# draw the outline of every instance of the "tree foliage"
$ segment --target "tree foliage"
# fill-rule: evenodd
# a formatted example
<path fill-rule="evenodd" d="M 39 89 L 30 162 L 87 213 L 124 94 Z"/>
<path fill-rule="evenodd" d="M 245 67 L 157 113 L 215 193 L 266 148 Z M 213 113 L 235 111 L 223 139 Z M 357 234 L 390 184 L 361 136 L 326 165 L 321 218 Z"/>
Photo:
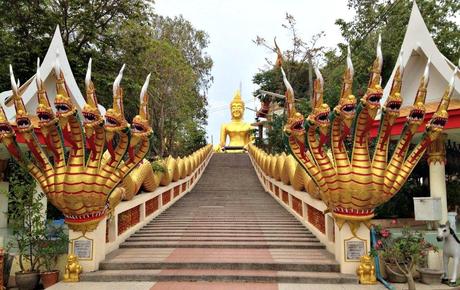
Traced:
<path fill-rule="evenodd" d="M 104 107 L 110 107 L 112 100 L 111 85 L 122 64 L 127 66 L 122 83 L 125 90 L 125 113 L 129 122 L 138 112 L 140 88 L 147 74 L 153 73 L 149 91 L 152 101 L 151 111 L 152 125 L 155 131 L 154 152 L 162 155 L 183 153 L 187 154 L 191 152 L 183 149 L 194 150 L 205 142 L 204 127 L 206 123 L 207 113 L 205 107 L 207 103 L 206 94 L 212 80 L 210 73 L 213 61 L 204 51 L 209 43 L 207 34 L 203 31 L 195 29 L 192 24 L 182 17 L 170 18 L 153 14 L 153 0 L 60 0 L 42 1 L 20 0 L 18 1 L 0 1 L 0 20 L 3 24 L 0 28 L 0 88 L 7 91 L 10 87 L 7 69 L 7 64 L 12 63 L 19 78 L 25 80 L 34 75 L 36 58 L 44 56 L 51 40 L 55 27 L 59 25 L 70 64 L 80 89 L 84 91 L 83 82 L 88 58 L 93 57 L 93 77 L 99 100 Z"/>

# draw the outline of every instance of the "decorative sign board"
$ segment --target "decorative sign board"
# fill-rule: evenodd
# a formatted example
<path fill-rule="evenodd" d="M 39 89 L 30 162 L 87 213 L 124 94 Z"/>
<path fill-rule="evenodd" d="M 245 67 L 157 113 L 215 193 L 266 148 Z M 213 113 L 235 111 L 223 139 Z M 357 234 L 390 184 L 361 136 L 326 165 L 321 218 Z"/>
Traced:
<path fill-rule="evenodd" d="M 92 260 L 93 258 L 93 241 L 92 239 L 88 239 L 81 237 L 83 238 L 76 239 L 72 241 L 73 254 L 77 256 L 80 260 Z"/>
<path fill-rule="evenodd" d="M 438 197 L 414 197 L 414 206 L 415 220 L 430 221 L 439 221 L 442 217 L 441 212 L 442 214 L 441 199 Z"/>
<path fill-rule="evenodd" d="M 367 241 L 354 238 L 349 239 L 344 241 L 345 245 L 345 261 L 359 261 L 361 256 L 366 255 L 367 253 L 367 247 L 366 242 Z"/>

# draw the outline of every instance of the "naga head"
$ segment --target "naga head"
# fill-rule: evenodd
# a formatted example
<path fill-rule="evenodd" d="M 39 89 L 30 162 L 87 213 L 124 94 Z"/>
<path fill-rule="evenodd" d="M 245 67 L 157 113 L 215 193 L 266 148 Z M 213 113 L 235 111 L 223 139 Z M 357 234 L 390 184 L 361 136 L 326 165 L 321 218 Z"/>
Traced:
<path fill-rule="evenodd" d="M 96 95 L 94 86 L 91 80 L 91 68 L 92 62 L 91 58 L 90 58 L 85 79 L 86 94 L 87 98 L 86 99 L 86 103 L 83 108 L 82 112 L 83 118 L 83 122 L 85 129 L 86 135 L 91 136 L 94 132 L 94 128 L 97 126 L 102 126 L 104 122 L 103 118 L 98 108 L 98 103 Z"/>
<path fill-rule="evenodd" d="M 344 124 L 347 128 L 351 128 L 355 115 L 357 102 L 356 97 L 352 93 L 352 89 L 354 70 L 351 58 L 351 54 L 350 47 L 348 47 L 347 64 L 347 68 L 343 76 L 343 82 L 342 86 L 341 95 L 338 105 L 334 109 L 334 113 L 340 117 Z"/>
<path fill-rule="evenodd" d="M 149 122 L 149 118 L 148 107 L 149 100 L 148 91 L 147 91 L 150 79 L 150 73 L 146 78 L 145 82 L 141 90 L 140 97 L 140 105 L 139 114 L 134 117 L 131 126 L 132 138 L 129 146 L 133 146 L 137 145 L 140 140 L 149 138 L 153 132 Z"/>
<path fill-rule="evenodd" d="M 361 104 L 368 109 L 369 116 L 374 119 L 380 106 L 380 100 L 383 94 L 383 90 L 381 86 L 381 70 L 383 62 L 383 58 L 381 48 L 381 36 L 379 35 L 378 43 L 377 48 L 377 56 L 374 61 L 368 86 L 366 93 L 361 99 Z"/>
<path fill-rule="evenodd" d="M 30 116 L 27 111 L 21 96 L 21 92 L 19 90 L 19 79 L 17 83 L 16 83 L 13 71 L 11 64 L 9 67 L 10 71 L 10 80 L 12 88 L 14 104 L 15 109 L 16 113 L 16 123 L 18 131 L 22 133 L 31 132 L 33 128 L 32 122 Z"/>
<path fill-rule="evenodd" d="M 57 51 L 56 56 L 56 61 L 54 66 L 54 70 L 56 78 L 56 91 L 55 103 L 54 103 L 57 114 L 56 114 L 59 119 L 61 124 L 61 128 L 63 128 L 67 125 L 68 119 L 71 116 L 77 114 L 77 109 L 70 97 L 66 85 L 64 75 L 61 69 L 59 59 L 59 54 Z"/>
<path fill-rule="evenodd" d="M 402 80 L 403 70 L 402 55 L 403 51 L 401 50 L 398 60 L 398 66 L 395 73 L 390 93 L 383 107 L 383 110 L 389 119 L 389 125 L 393 125 L 394 121 L 399 117 L 400 109 L 403 101 L 400 92 L 401 92 Z"/>
<path fill-rule="evenodd" d="M 114 82 L 113 87 L 113 104 L 112 108 L 108 109 L 105 115 L 106 122 L 105 123 L 105 128 L 108 133 L 112 133 L 108 137 L 114 133 L 128 128 L 128 124 L 124 116 L 123 97 L 123 91 L 120 84 L 125 66 L 124 64 Z"/>
<path fill-rule="evenodd" d="M 429 74 L 430 60 L 429 58 L 425 67 L 424 73 L 420 81 L 420 82 L 413 105 L 410 111 L 408 117 L 407 115 L 409 129 L 414 135 L 418 127 L 423 123 L 426 111 L 425 103 L 427 88 L 429 81 Z"/>
<path fill-rule="evenodd" d="M 0 142 L 4 140 L 5 139 L 11 138 L 15 136 L 15 134 L 14 130 L 10 124 L 8 120 L 4 111 L 3 107 L 0 106 Z"/>
<path fill-rule="evenodd" d="M 447 112 L 450 101 L 454 88 L 455 78 L 458 70 L 456 67 L 448 87 L 445 92 L 440 102 L 436 111 L 433 115 L 431 119 L 426 126 L 427 126 L 427 134 L 431 141 L 434 141 L 441 134 L 448 119 L 448 112 Z"/>
<path fill-rule="evenodd" d="M 325 103 L 323 103 L 323 94 L 324 80 L 318 68 L 315 68 L 315 73 L 317 78 L 314 82 L 314 91 L 312 101 L 312 106 L 313 110 L 311 114 L 307 117 L 307 121 L 309 122 L 311 126 L 318 127 L 321 135 L 326 136 L 329 130 L 330 124 L 329 116 L 330 110 L 329 106 Z"/>
<path fill-rule="evenodd" d="M 41 128 L 45 128 L 55 124 L 59 121 L 58 120 L 54 113 L 52 109 L 48 98 L 47 93 L 43 85 L 43 82 L 41 78 L 40 69 L 40 61 L 38 58 L 37 63 L 37 71 L 35 81 L 36 79 L 37 93 L 38 105 L 36 110 L 36 114 L 39 120 L 39 124 Z"/>

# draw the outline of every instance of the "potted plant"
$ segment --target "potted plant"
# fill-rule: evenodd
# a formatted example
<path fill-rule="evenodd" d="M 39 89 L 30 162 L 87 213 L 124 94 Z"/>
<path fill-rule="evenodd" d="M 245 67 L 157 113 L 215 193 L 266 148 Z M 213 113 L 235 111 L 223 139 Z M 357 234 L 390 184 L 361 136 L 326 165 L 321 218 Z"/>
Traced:
<path fill-rule="evenodd" d="M 45 234 L 45 227 L 44 218 L 42 215 L 43 208 L 42 199 L 42 195 L 36 191 L 35 183 L 29 175 L 17 169 L 15 173 L 9 175 L 9 180 L 10 184 L 9 199 L 9 205 L 11 209 L 8 213 L 9 223 L 13 237 L 9 244 L 9 248 L 17 250 L 20 271 L 15 273 L 16 284 L 19 289 L 33 289 L 38 285 L 39 279 L 39 272 L 40 258 L 39 249 L 42 244 L 42 241 Z"/>
<path fill-rule="evenodd" d="M 413 231 L 408 228 L 403 228 L 401 235 L 396 237 L 386 229 L 380 227 L 376 227 L 377 237 L 377 242 L 376 247 L 372 254 L 375 255 L 379 255 L 383 260 L 387 273 L 396 277 L 404 278 L 407 282 L 409 290 L 415 290 L 414 274 L 418 266 L 425 265 L 428 252 L 432 250 L 437 251 L 437 248 L 431 244 L 425 241 L 422 233 L 417 231 Z M 392 281 L 390 276 L 388 280 Z M 392 282 L 401 282 L 401 280 L 397 281 Z"/>
<path fill-rule="evenodd" d="M 68 235 L 64 232 L 63 227 L 58 225 L 54 225 L 52 222 L 48 222 L 46 229 L 46 239 L 43 241 L 38 253 L 41 258 L 41 264 L 46 269 L 40 273 L 42 283 L 44 288 L 47 288 L 57 283 L 59 279 L 59 275 L 60 271 L 55 269 L 59 256 L 63 254 L 67 253 L 69 240 Z"/>

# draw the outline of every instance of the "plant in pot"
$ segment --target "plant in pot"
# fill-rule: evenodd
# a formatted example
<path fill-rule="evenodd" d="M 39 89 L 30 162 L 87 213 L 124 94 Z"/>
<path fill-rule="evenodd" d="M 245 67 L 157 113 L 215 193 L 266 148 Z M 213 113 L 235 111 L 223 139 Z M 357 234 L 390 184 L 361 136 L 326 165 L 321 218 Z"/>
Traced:
<path fill-rule="evenodd" d="M 9 208 L 11 208 L 8 213 L 9 225 L 12 230 L 13 239 L 10 240 L 9 245 L 10 249 L 17 251 L 20 271 L 15 273 L 16 284 L 19 289 L 33 289 L 38 285 L 39 279 L 39 273 L 40 257 L 39 250 L 45 235 L 45 224 L 43 214 L 42 194 L 36 191 L 35 183 L 31 177 L 27 174 L 23 174 L 20 169 L 16 169 L 16 173 L 10 174 L 9 179 L 10 184 L 9 199 Z"/>
<path fill-rule="evenodd" d="M 417 231 L 413 231 L 408 228 L 404 228 L 400 236 L 395 236 L 386 229 L 376 226 L 377 238 L 377 243 L 376 248 L 372 252 L 373 255 L 379 255 L 383 260 L 387 273 L 396 277 L 405 278 L 405 281 L 392 281 L 389 276 L 391 282 L 407 282 L 409 290 L 415 290 L 415 284 L 413 275 L 416 271 L 416 267 L 426 264 L 426 259 L 429 251 L 437 251 L 437 248 L 425 240 L 422 233 Z"/>
<path fill-rule="evenodd" d="M 58 259 L 60 255 L 67 253 L 69 240 L 67 234 L 63 231 L 63 226 L 55 225 L 51 222 L 48 222 L 46 229 L 46 239 L 42 241 L 42 244 L 40 248 L 38 253 L 41 258 L 41 265 L 46 269 L 40 273 L 42 283 L 44 288 L 47 288 L 57 283 L 59 279 L 59 275 L 60 271 L 55 268 L 57 264 Z"/>

